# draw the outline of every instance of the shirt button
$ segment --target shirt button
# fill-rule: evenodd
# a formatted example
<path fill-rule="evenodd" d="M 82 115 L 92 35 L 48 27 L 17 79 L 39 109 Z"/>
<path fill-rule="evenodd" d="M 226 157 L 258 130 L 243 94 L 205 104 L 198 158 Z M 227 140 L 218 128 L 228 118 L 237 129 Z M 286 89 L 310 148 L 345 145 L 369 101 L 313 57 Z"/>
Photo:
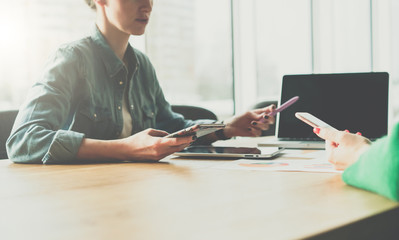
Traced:
<path fill-rule="evenodd" d="M 130 107 L 133 111 L 134 107 L 132 104 Z"/>
<path fill-rule="evenodd" d="M 151 116 L 154 116 L 154 113 L 152 111 Z"/>
<path fill-rule="evenodd" d="M 93 117 L 94 115 L 94 118 L 97 118 L 97 114 L 94 113 Z"/>
<path fill-rule="evenodd" d="M 116 107 L 119 109 L 117 110 L 121 110 L 121 106 Z"/>
<path fill-rule="evenodd" d="M 120 81 L 119 84 L 122 85 L 123 85 L 123 81 Z"/>

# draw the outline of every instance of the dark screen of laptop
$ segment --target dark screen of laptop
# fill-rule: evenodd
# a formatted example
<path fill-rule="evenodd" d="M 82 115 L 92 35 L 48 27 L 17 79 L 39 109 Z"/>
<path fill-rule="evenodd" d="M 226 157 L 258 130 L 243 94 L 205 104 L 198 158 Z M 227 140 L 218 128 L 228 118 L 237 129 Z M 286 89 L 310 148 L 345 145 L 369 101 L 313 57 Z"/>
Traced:
<path fill-rule="evenodd" d="M 388 118 L 388 100 L 389 78 L 387 73 L 352 73 L 350 74 L 324 74 L 302 75 L 288 75 L 284 76 L 282 85 L 281 100 L 280 102 L 284 102 L 294 96 L 300 96 L 299 100 L 292 106 L 280 113 L 278 132 L 278 138 L 283 139 L 304 139 L 321 140 L 312 132 L 312 128 L 295 117 L 295 112 L 308 112 L 334 127 L 340 130 L 348 129 L 352 133 L 360 132 L 366 137 L 373 139 L 378 138 L 387 134 Z"/>

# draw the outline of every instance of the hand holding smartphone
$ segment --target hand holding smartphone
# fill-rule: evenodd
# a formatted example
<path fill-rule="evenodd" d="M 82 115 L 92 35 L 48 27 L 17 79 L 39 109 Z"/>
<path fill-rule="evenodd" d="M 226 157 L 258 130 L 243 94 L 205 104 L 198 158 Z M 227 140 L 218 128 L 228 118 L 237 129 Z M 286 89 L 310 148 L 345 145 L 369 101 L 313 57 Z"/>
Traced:
<path fill-rule="evenodd" d="M 216 131 L 225 127 L 225 124 L 222 124 L 215 123 L 211 124 L 200 124 L 194 125 L 185 129 L 180 130 L 176 132 L 170 134 L 164 137 L 172 138 L 181 137 L 194 136 L 194 135 L 198 138 Z"/>
<path fill-rule="evenodd" d="M 297 118 L 314 128 L 323 127 L 335 129 L 331 126 L 318 118 L 309 113 L 305 112 L 298 112 L 294 114 Z"/>
<path fill-rule="evenodd" d="M 284 103 L 280 105 L 280 106 L 270 113 L 269 114 L 265 114 L 266 117 L 266 115 L 269 116 L 274 116 L 278 113 L 284 110 L 296 102 L 299 98 L 298 96 L 295 96 Z M 266 120 L 267 119 L 263 118 L 259 121 L 264 122 L 266 122 Z"/>

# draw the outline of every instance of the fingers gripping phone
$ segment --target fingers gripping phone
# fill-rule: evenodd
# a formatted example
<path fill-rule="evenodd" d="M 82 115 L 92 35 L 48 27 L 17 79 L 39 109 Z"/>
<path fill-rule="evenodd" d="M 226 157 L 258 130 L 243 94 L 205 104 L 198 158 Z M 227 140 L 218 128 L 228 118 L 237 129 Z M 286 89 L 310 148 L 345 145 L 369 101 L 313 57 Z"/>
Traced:
<path fill-rule="evenodd" d="M 334 128 L 320 119 L 316 117 L 309 113 L 305 112 L 298 112 L 294 114 L 296 115 L 295 116 L 302 121 L 306 123 L 314 128 L 321 127 L 325 127 L 334 129 L 336 128 Z"/>
<path fill-rule="evenodd" d="M 268 114 L 264 114 L 264 117 L 269 116 L 274 116 L 278 113 L 284 110 L 296 102 L 299 98 L 298 96 L 295 96 L 279 106 L 279 107 L 274 110 Z M 263 118 L 259 121 L 262 122 L 264 122 L 263 123 L 267 121 L 265 118 Z"/>
<path fill-rule="evenodd" d="M 178 131 L 174 133 L 170 134 L 164 137 L 172 138 L 181 137 L 194 136 L 194 135 L 198 138 L 216 131 L 225 127 L 225 124 L 222 124 L 215 123 L 211 124 L 198 124 Z"/>
<path fill-rule="evenodd" d="M 270 116 L 274 116 L 278 113 L 284 110 L 293 104 L 297 101 L 298 101 L 299 97 L 298 96 L 294 96 L 296 97 L 293 97 L 284 103 L 282 104 L 268 115 Z"/>

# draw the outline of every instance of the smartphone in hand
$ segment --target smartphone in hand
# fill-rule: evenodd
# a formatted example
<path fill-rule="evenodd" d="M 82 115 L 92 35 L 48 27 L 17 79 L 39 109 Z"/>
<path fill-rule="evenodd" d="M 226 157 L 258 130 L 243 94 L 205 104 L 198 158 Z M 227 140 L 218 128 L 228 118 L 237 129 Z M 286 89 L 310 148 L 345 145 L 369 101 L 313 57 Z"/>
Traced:
<path fill-rule="evenodd" d="M 280 106 L 270 113 L 269 112 L 269 116 L 274 116 L 278 113 L 284 110 L 296 102 L 299 98 L 300 97 L 297 96 L 293 97 L 284 103 L 280 105 Z"/>
<path fill-rule="evenodd" d="M 298 101 L 299 97 L 300 96 L 295 96 L 284 103 L 282 104 L 277 108 L 271 112 L 267 114 L 264 114 L 264 116 L 274 116 L 278 113 L 284 110 L 293 104 L 297 101 Z M 264 123 L 264 122 L 268 121 L 264 118 L 263 117 L 260 121 Z"/>
<path fill-rule="evenodd" d="M 309 113 L 305 112 L 299 112 L 295 113 L 295 115 L 297 118 L 314 128 L 321 127 L 325 127 L 334 129 L 336 128 L 334 128 L 320 119 L 316 117 Z"/>
<path fill-rule="evenodd" d="M 216 131 L 225 127 L 225 124 L 222 124 L 214 123 L 212 124 L 200 124 L 194 125 L 185 129 L 180 130 L 176 132 L 170 134 L 164 137 L 173 138 L 180 137 L 195 136 L 198 138 Z"/>

